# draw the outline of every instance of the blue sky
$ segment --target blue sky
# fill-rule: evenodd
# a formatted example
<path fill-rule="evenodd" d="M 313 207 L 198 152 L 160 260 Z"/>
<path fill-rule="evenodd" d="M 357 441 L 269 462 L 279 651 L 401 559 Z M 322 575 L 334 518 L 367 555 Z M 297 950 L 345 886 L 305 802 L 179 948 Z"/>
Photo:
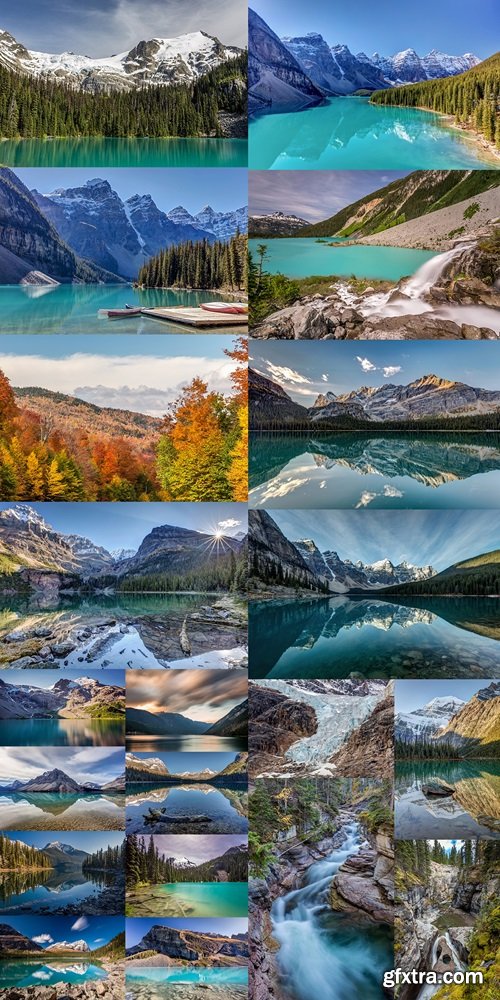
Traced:
<path fill-rule="evenodd" d="M 421 0 L 416 8 L 411 10 L 399 0 L 380 0 L 375 4 L 365 0 L 349 4 L 327 0 L 317 0 L 310 6 L 301 0 L 251 0 L 251 6 L 280 37 L 300 35 L 315 32 L 320 32 L 330 45 L 346 44 L 354 54 L 362 50 L 370 56 L 377 51 L 385 56 L 412 47 L 422 56 L 434 48 L 454 55 L 472 51 L 480 58 L 485 58 L 498 49 L 492 29 L 498 21 L 498 8 L 496 0 L 483 0 L 478 10 L 479 16 L 473 16 L 469 0 Z"/>
<path fill-rule="evenodd" d="M 125 502 L 118 504 L 109 502 L 89 503 L 42 503 L 30 504 L 56 531 L 69 534 L 78 534 L 109 550 L 117 548 L 137 548 L 154 527 L 168 524 L 191 529 L 212 535 L 219 531 L 232 535 L 247 530 L 247 516 L 246 505 L 239 503 L 143 503 Z M 12 508 L 15 504 L 1 503 L 0 510 Z M 55 671 L 55 679 L 61 676 L 61 672 Z"/>
<path fill-rule="evenodd" d="M 451 696 L 468 701 L 480 690 L 487 688 L 490 682 L 486 680 L 479 681 L 475 680 L 463 680 L 445 680 L 413 681 L 401 680 L 396 681 L 395 694 L 395 709 L 397 713 L 403 713 L 411 712 L 429 703 L 432 699 Z"/>
<path fill-rule="evenodd" d="M 42 849 L 52 842 L 57 842 L 90 853 L 109 847 L 120 846 L 124 839 L 124 832 L 74 832 L 46 831 L 40 832 L 27 832 L 3 833 L 3 835 L 37 848 Z"/>
<path fill-rule="evenodd" d="M 249 215 L 266 214 L 278 211 L 293 214 L 312 222 L 321 221 L 335 214 L 346 206 L 398 179 L 407 175 L 408 171 L 360 171 L 255 171 L 249 173 Z"/>
<path fill-rule="evenodd" d="M 2 335 L 0 347 L 0 366 L 14 387 L 37 386 L 75 396 L 93 404 L 105 407 L 123 408 L 161 418 L 184 386 L 189 385 L 194 377 L 203 377 L 211 390 L 228 394 L 231 390 L 230 375 L 236 365 L 223 352 L 232 348 L 232 338 L 215 335 L 172 336 L 146 335 L 139 338 L 134 335 L 108 336 L 99 334 L 58 336 L 50 335 Z"/>
<path fill-rule="evenodd" d="M 46 914 L 42 916 L 8 916 L 8 924 L 23 934 L 35 941 L 43 948 L 56 942 L 66 941 L 70 943 L 84 939 L 91 949 L 98 948 L 124 930 L 124 917 L 53 917 Z"/>
<path fill-rule="evenodd" d="M 172 37 L 182 33 L 202 30 L 219 37 L 226 44 L 246 45 L 247 32 L 246 6 L 239 0 L 176 0 L 88 0 L 81 5 L 72 0 L 23 0 L 22 4 L 8 0 L 1 5 L 0 25 L 28 47 L 39 51 L 56 52 L 70 51 L 93 56 L 103 56 L 129 50 L 141 40 L 147 40 L 157 37 Z"/>
<path fill-rule="evenodd" d="M 0 747 L 0 783 L 6 784 L 16 780 L 27 782 L 47 771 L 58 768 L 79 783 L 92 782 L 102 785 L 121 775 L 125 768 L 125 751 L 119 748 L 99 748 L 40 747 Z"/>
<path fill-rule="evenodd" d="M 193 918 L 165 919 L 131 918 L 126 921 L 126 947 L 130 948 L 137 944 L 153 926 L 160 926 L 181 929 L 195 930 L 202 933 L 207 932 L 217 933 L 227 936 L 244 933 L 248 931 L 248 920 L 244 918 Z"/>
<path fill-rule="evenodd" d="M 333 550 L 342 558 L 370 563 L 387 557 L 395 564 L 405 560 L 417 566 L 432 565 L 439 572 L 457 561 L 500 548 L 500 513 L 488 511 L 355 511 L 321 511 L 321 517 L 311 511 L 272 510 L 271 516 L 289 540 L 294 541 L 311 537 L 322 551 Z"/>
<path fill-rule="evenodd" d="M 11 669 L 5 677 L 5 683 L 18 686 L 23 685 L 46 689 L 51 688 L 57 681 L 67 678 L 75 680 L 83 676 L 93 678 L 108 685 L 125 687 L 125 675 L 124 671 L 109 669 L 104 676 L 102 672 L 85 669 L 84 673 L 75 671 L 57 670 L 19 670 Z M 2 508 L 7 505 L 1 504 Z"/>
<path fill-rule="evenodd" d="M 313 405 L 318 393 L 332 392 L 340 394 L 366 386 L 379 386 L 388 382 L 400 385 L 405 385 L 425 375 L 433 374 L 446 379 L 461 381 L 475 387 L 500 390 L 500 374 L 497 344 L 485 342 L 454 343 L 449 341 L 387 342 L 316 342 L 312 345 L 306 341 L 270 342 L 260 343 L 253 340 L 251 347 L 251 366 L 280 384 L 293 399 L 305 406 Z"/>
<path fill-rule="evenodd" d="M 223 171 L 216 169 L 140 169 L 128 170 L 119 168 L 91 170 L 80 168 L 52 168 L 36 169 L 27 168 L 14 170 L 18 177 L 31 190 L 36 189 L 44 195 L 61 188 L 76 188 L 97 177 L 108 181 L 123 201 L 136 194 L 142 195 L 150 194 L 159 208 L 166 212 L 180 205 L 184 206 L 191 214 L 195 214 L 208 204 L 217 211 L 230 211 L 247 205 L 247 171 L 242 169 L 228 169 Z"/>
<path fill-rule="evenodd" d="M 248 685 L 246 672 L 242 670 L 180 669 L 181 670 L 155 671 L 130 670 L 127 675 L 127 707 L 137 708 L 154 713 L 179 713 L 197 721 L 215 722 L 243 701 L 247 696 Z"/>
<path fill-rule="evenodd" d="M 196 773 L 208 768 L 213 771 L 220 771 L 230 763 L 234 761 L 237 755 L 236 753 L 208 752 L 199 753 L 193 752 L 165 753 L 134 753 L 134 756 L 146 759 L 160 758 L 174 777 L 176 773 L 190 772 Z"/>

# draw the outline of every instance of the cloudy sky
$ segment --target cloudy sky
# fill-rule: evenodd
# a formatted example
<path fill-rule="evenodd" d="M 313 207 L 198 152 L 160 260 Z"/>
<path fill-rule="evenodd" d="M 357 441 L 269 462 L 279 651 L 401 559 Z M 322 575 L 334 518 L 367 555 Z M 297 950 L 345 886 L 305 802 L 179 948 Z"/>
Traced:
<path fill-rule="evenodd" d="M 313 539 L 322 551 L 335 550 L 342 559 L 372 563 L 388 557 L 395 565 L 404 560 L 418 566 L 433 565 L 439 572 L 457 561 L 500 548 L 500 512 L 484 511 L 420 511 L 392 510 L 369 511 L 359 510 L 321 511 L 320 517 L 312 511 L 272 510 L 271 516 L 289 540 L 294 541 L 306 538 Z"/>
<path fill-rule="evenodd" d="M 164 857 L 171 857 L 179 861 L 187 859 L 194 864 L 201 864 L 221 856 L 231 848 L 239 846 L 248 846 L 245 837 L 238 835 L 219 835 L 207 836 L 196 834 L 179 836 L 171 835 L 155 835 L 154 841 L 159 853 Z M 149 838 L 145 837 L 147 844 Z"/>
<path fill-rule="evenodd" d="M 126 921 L 126 945 L 127 949 L 136 945 L 153 926 L 159 926 L 197 931 L 201 933 L 216 933 L 226 936 L 237 934 L 246 933 L 248 929 L 248 920 L 244 918 L 197 918 L 159 919 L 138 918 Z"/>
<path fill-rule="evenodd" d="M 453 54 L 473 52 L 480 58 L 486 58 L 499 48 L 492 34 L 492 27 L 497 21 L 498 9 L 496 0 L 482 0 L 480 8 L 481 17 L 472 17 L 469 0 L 421 0 L 412 17 L 407 6 L 399 0 L 379 0 L 375 5 L 368 0 L 358 0 L 357 4 L 333 3 L 329 0 L 316 0 L 312 6 L 298 0 L 251 0 L 250 4 L 280 37 L 306 34 L 313 31 L 321 33 L 329 45 L 346 44 L 353 53 L 364 52 L 371 56 L 375 51 L 387 56 L 409 48 L 415 49 L 420 56 L 434 49 Z"/>
<path fill-rule="evenodd" d="M 246 205 L 248 196 L 247 171 L 243 169 L 180 169 L 140 168 L 129 170 L 118 168 L 92 170 L 87 168 L 26 168 L 14 170 L 18 177 L 31 190 L 35 189 L 44 194 L 49 194 L 55 190 L 77 188 L 96 177 L 108 181 L 112 188 L 124 200 L 136 195 L 150 194 L 160 210 L 167 212 L 180 204 L 192 214 L 196 214 L 208 204 L 217 211 L 231 211 Z"/>
<path fill-rule="evenodd" d="M 166 503 L 156 502 L 148 503 L 124 502 L 120 503 L 102 502 L 97 504 L 72 502 L 43 502 L 29 505 L 51 526 L 58 531 L 67 534 L 78 534 L 109 550 L 117 548 L 137 549 L 144 539 L 155 527 L 168 524 L 201 532 L 206 536 L 214 536 L 220 532 L 226 535 L 235 535 L 240 531 L 247 531 L 247 514 L 246 505 L 241 503 Z M 16 505 L 0 502 L 0 510 L 9 509 Z M 224 548 L 224 542 L 215 541 L 215 550 Z M 207 544 L 207 540 L 203 537 L 202 544 Z"/>
<path fill-rule="evenodd" d="M 127 678 L 127 707 L 141 709 L 155 714 L 161 712 L 178 713 L 186 716 L 193 720 L 214 723 L 243 701 L 247 696 L 247 676 L 244 670 L 229 670 L 191 669 L 187 670 L 153 671 L 129 671 Z"/>
<path fill-rule="evenodd" d="M 209 769 L 217 773 L 234 761 L 237 755 L 236 753 L 213 752 L 197 752 L 138 753 L 134 752 L 134 757 L 138 757 L 144 760 L 160 758 L 168 769 L 170 774 L 197 773 L 205 769 Z"/>
<path fill-rule="evenodd" d="M 239 0 L 143 0 L 88 0 L 80 5 L 71 0 L 23 0 L 22 4 L 9 0 L 1 6 L 0 24 L 29 49 L 54 53 L 69 52 L 99 57 L 130 51 L 139 41 L 160 37 L 174 37 L 180 34 L 201 30 L 218 37 L 226 44 L 245 46 L 247 37 L 247 6 Z"/>
<path fill-rule="evenodd" d="M 47 771 L 57 768 L 63 771 L 74 780 L 80 783 L 93 782 L 103 785 L 122 774 L 125 767 L 125 751 L 120 749 L 98 748 L 40 747 L 18 748 L 0 747 L 0 783 L 5 784 L 18 780 L 25 783 Z"/>
<path fill-rule="evenodd" d="M 257 171 L 249 172 L 249 215 L 267 214 L 277 211 L 296 215 L 308 221 L 315 222 L 324 220 L 335 214 L 348 205 L 404 176 L 409 172 L 361 171 Z"/>
<path fill-rule="evenodd" d="M 366 386 L 381 386 L 385 381 L 403 386 L 430 373 L 451 380 L 463 381 L 472 386 L 500 390 L 497 345 L 489 342 L 463 342 L 456 344 L 448 341 L 418 342 L 315 342 L 313 351 L 308 341 L 271 342 L 252 341 L 251 346 L 251 366 L 274 381 L 278 382 L 295 401 L 305 406 L 313 405 L 318 393 L 332 392 L 337 395 Z"/>
<path fill-rule="evenodd" d="M 96 334 L 83 337 L 77 335 L 3 336 L 0 348 L 0 366 L 14 387 L 36 386 L 72 395 L 102 407 L 123 408 L 161 418 L 170 404 L 177 398 L 182 388 L 190 383 L 194 377 L 202 377 L 212 390 L 227 393 L 231 391 L 230 375 L 236 364 L 223 353 L 225 348 L 231 348 L 231 337 L 214 335 L 173 336 L 145 335 L 139 338 L 135 335 L 107 336 Z"/>
<path fill-rule="evenodd" d="M 71 943 L 84 939 L 92 950 L 106 943 L 123 930 L 123 917 L 84 917 L 53 917 L 45 913 L 43 916 L 9 916 L 8 923 L 18 931 L 30 938 L 44 948 L 54 943 L 64 941 Z"/>
<path fill-rule="evenodd" d="M 124 839 L 124 832 L 64 832 L 58 831 L 52 832 L 47 830 L 40 832 L 20 832 L 10 833 L 2 832 L 2 835 L 40 849 L 44 848 L 50 843 L 55 841 L 89 853 L 110 847 L 120 846 Z"/>
<path fill-rule="evenodd" d="M 475 680 L 439 680 L 419 681 L 397 680 L 395 688 L 395 713 L 407 713 L 423 707 L 433 699 L 452 696 L 460 699 L 465 702 L 471 699 L 479 690 L 487 688 L 490 682 L 486 680 L 479 681 Z"/>

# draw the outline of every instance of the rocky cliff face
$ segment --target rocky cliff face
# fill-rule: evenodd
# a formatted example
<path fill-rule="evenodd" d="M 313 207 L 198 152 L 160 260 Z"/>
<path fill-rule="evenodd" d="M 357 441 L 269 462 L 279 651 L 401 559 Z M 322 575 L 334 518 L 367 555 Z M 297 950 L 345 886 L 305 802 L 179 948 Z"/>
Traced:
<path fill-rule="evenodd" d="M 359 561 L 355 563 L 349 560 L 342 560 L 335 551 L 320 552 L 312 539 L 294 541 L 295 546 L 313 573 L 320 579 L 326 581 L 331 590 L 340 593 L 353 589 L 376 589 L 398 583 L 405 583 L 430 578 L 435 572 L 432 566 L 417 567 L 405 562 L 395 565 L 387 558 L 372 564 L 364 564 Z"/>
<path fill-rule="evenodd" d="M 79 282 L 116 282 L 120 280 L 116 275 L 83 259 L 73 251 L 42 212 L 32 194 L 12 171 L 7 168 L 0 168 L 0 283 L 14 284 L 26 279 L 34 271 L 62 283 Z"/>
<path fill-rule="evenodd" d="M 280 692 L 251 683 L 249 691 L 250 712 L 249 743 L 251 775 L 257 776 L 263 772 L 275 771 L 282 764 L 285 751 L 301 737 L 313 735 L 318 727 L 314 708 L 302 702 L 292 700 Z"/>
<path fill-rule="evenodd" d="M 74 680 L 62 677 L 50 688 L 37 688 L 34 684 L 16 685 L 0 679 L 0 717 L 4 719 L 9 718 L 41 718 L 48 717 L 75 718 L 87 718 L 97 709 L 103 716 L 107 707 L 112 715 L 125 711 L 124 700 L 124 689 L 116 686 L 102 683 L 92 678 L 81 677 Z"/>
<path fill-rule="evenodd" d="M 376 846 L 363 848 L 346 860 L 340 867 L 332 882 L 330 893 L 330 904 L 333 910 L 355 915 L 358 919 L 363 916 L 367 919 L 377 922 L 390 924 L 394 922 L 394 888 L 393 875 L 394 855 L 389 838 L 384 835 L 379 835 Z"/>
<path fill-rule="evenodd" d="M 138 573 L 182 573 L 205 566 L 216 558 L 210 545 L 211 537 L 198 531 L 171 525 L 162 525 L 154 528 L 146 536 L 133 557 L 120 561 L 116 569 L 118 576 L 130 575 Z M 219 552 L 240 554 L 244 544 L 243 540 L 224 535 L 219 541 Z"/>
<path fill-rule="evenodd" d="M 78 559 L 65 536 L 54 530 L 34 508 L 25 504 L 17 504 L 0 512 L 0 546 L 4 552 L 8 552 L 20 567 L 35 569 L 51 569 L 57 571 L 77 572 L 80 567 Z"/>
<path fill-rule="evenodd" d="M 268 513 L 263 510 L 251 510 L 249 516 L 250 562 L 251 570 L 258 579 L 267 582 L 279 569 L 288 586 L 296 585 L 311 590 L 318 590 L 319 585 L 317 577 L 309 568 L 302 555 L 297 549 L 294 544 L 288 541 Z"/>
<path fill-rule="evenodd" d="M 335 765 L 336 773 L 351 777 L 361 777 L 365 776 L 385 778 L 392 773 L 394 762 L 394 695 L 391 687 L 389 687 L 385 698 L 377 703 L 368 718 L 350 734 L 340 750 L 330 758 Z"/>
<path fill-rule="evenodd" d="M 283 388 L 275 382 L 250 368 L 249 375 L 250 421 L 251 427 L 270 426 L 275 422 L 280 426 L 288 423 L 307 422 L 308 418 L 308 412 L 306 408 L 292 401 Z"/>
<path fill-rule="evenodd" d="M 0 953 L 14 951 L 27 952 L 25 951 L 40 952 L 43 950 L 41 946 L 37 944 L 28 937 L 15 929 L 11 925 L 4 923 L 0 923 Z"/>
<path fill-rule="evenodd" d="M 493 682 L 487 687 L 482 689 L 457 711 L 440 731 L 436 739 L 437 743 L 443 742 L 456 748 L 459 753 L 465 756 L 491 757 L 498 756 L 500 748 L 500 682 Z"/>
<path fill-rule="evenodd" d="M 323 97 L 322 93 L 305 72 L 295 57 L 261 17 L 249 9 L 249 110 L 254 111 L 262 109 L 283 110 L 294 110 L 320 103 Z"/>
<path fill-rule="evenodd" d="M 245 965 L 248 959 L 248 944 L 246 935 L 225 936 L 208 933 L 204 934 L 189 930 L 179 930 L 157 924 L 153 926 L 144 936 L 139 944 L 128 950 L 128 956 L 132 957 L 144 951 L 153 951 L 170 959 L 212 966 L 235 964 Z M 238 962 L 231 963 L 231 959 L 238 959 Z"/>

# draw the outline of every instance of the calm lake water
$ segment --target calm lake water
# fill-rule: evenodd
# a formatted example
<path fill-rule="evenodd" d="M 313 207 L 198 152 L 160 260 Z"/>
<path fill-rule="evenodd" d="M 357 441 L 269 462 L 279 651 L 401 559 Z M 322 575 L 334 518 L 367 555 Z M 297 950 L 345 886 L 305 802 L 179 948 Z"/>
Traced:
<path fill-rule="evenodd" d="M 7 873 L 0 875 L 0 913 L 5 914 L 24 913 L 28 911 L 39 913 L 64 914 L 66 905 L 81 904 L 84 913 L 86 901 L 90 899 L 96 900 L 103 889 L 114 882 L 115 876 L 97 872 L 91 876 L 83 874 L 79 867 L 72 869 L 53 869 L 45 872 Z M 123 907 L 117 898 L 116 912 L 121 914 Z"/>
<path fill-rule="evenodd" d="M 426 838 L 500 838 L 500 761 L 478 760 L 465 762 L 455 761 L 395 762 L 395 831 L 398 839 Z M 454 796 L 446 797 L 427 797 L 422 791 L 422 784 L 438 779 L 456 788 Z"/>
<path fill-rule="evenodd" d="M 123 830 L 125 826 L 125 795 L 77 795 L 50 793 L 4 793 L 0 794 L 0 830 L 53 830 Z"/>
<path fill-rule="evenodd" d="M 126 747 L 128 751 L 156 753 L 161 752 L 220 752 L 245 751 L 247 747 L 247 740 L 240 737 L 225 737 L 197 734 L 182 736 L 153 736 L 140 734 L 140 735 L 126 735 Z"/>
<path fill-rule="evenodd" d="M 69 138 L 65 139 L 47 139 L 3 140 L 0 145 L 0 160 L 3 165 L 11 167 L 130 167 L 175 167 L 182 168 L 203 167 L 247 167 L 247 139 L 199 139 L 95 138 Z"/>
<path fill-rule="evenodd" d="M 66 719 L 59 718 L 55 719 L 9 719 L 0 721 L 3 745 L 14 746 L 106 746 L 112 747 L 124 745 L 125 739 L 125 722 L 120 720 Z"/>
<path fill-rule="evenodd" d="M 354 599 L 344 596 L 322 599 L 254 601 L 250 602 L 250 675 L 254 677 L 297 678 L 346 678 L 352 671 L 369 677 L 394 678 L 500 677 L 500 632 L 499 619 L 500 601 L 493 598 L 410 598 L 404 606 L 372 596 Z"/>
<path fill-rule="evenodd" d="M 264 434 L 255 432 L 251 435 L 249 504 L 254 508 L 263 507 L 304 509 L 343 509 L 358 508 L 383 509 L 478 508 L 493 509 L 500 507 L 500 434 L 437 434 L 417 435 L 393 434 L 383 435 L 341 432 L 312 434 Z"/>
<path fill-rule="evenodd" d="M 196 329 L 139 316 L 113 321 L 97 315 L 100 309 L 123 309 L 126 304 L 139 305 L 145 308 L 164 306 L 197 306 L 202 302 L 224 299 L 224 295 L 208 291 L 194 291 L 147 289 L 140 289 L 124 285 L 61 284 L 56 286 L 46 285 L 0 285 L 0 333 L 15 333 L 40 334 L 46 333 L 79 334 L 101 333 L 106 334 L 137 334 L 200 333 Z M 210 328 L 210 333 L 226 333 L 241 332 L 241 327 Z"/>
<path fill-rule="evenodd" d="M 320 242 L 314 238 L 300 238 L 253 239 L 249 241 L 249 247 L 255 256 L 256 246 L 265 241 L 268 254 L 265 265 L 267 270 L 273 273 L 280 272 L 291 278 L 307 277 L 313 275 L 327 276 L 334 275 L 349 277 L 353 275 L 364 278 L 396 281 L 405 276 L 410 276 L 426 261 L 436 255 L 433 251 L 416 250 L 395 247 L 373 246 L 343 246 L 344 240 L 334 240 L 334 245 L 330 245 L 330 241 Z"/>
<path fill-rule="evenodd" d="M 248 883 L 220 882 L 222 883 L 191 883 L 159 884 L 133 890 L 127 893 L 127 911 L 131 916 L 178 917 L 246 917 L 248 913 Z"/>
<path fill-rule="evenodd" d="M 127 987 L 136 984 L 148 984 L 152 986 L 163 983 L 174 984 L 190 983 L 191 984 L 202 983 L 215 986 L 246 985 L 248 981 L 248 969 L 241 967 L 219 968 L 199 968 L 166 967 L 164 968 L 148 968 L 135 971 L 127 968 L 126 973 Z"/>
<path fill-rule="evenodd" d="M 173 788 L 153 788 L 127 783 L 126 826 L 126 833 L 169 833 L 174 834 L 207 833 L 225 834 L 246 833 L 248 829 L 247 808 L 247 792 L 230 788 L 222 788 L 205 785 L 178 786 Z M 151 810 L 157 815 L 157 822 L 147 822 L 147 817 L 151 815 Z M 192 822 L 192 817 L 205 817 L 205 822 Z M 169 819 L 179 820 L 169 824 Z"/>
<path fill-rule="evenodd" d="M 77 984 L 107 979 L 107 974 L 104 969 L 97 965 L 84 961 L 75 953 L 75 960 L 58 960 L 49 955 L 48 963 L 44 964 L 43 960 L 33 961 L 26 961 L 21 959 L 12 961 L 1 961 L 0 966 L 0 990 L 15 986 L 21 989 L 30 987 L 51 986 L 58 983 Z"/>
<path fill-rule="evenodd" d="M 445 126 L 437 114 L 409 108 L 384 107 L 370 104 L 368 98 L 336 97 L 328 100 L 324 105 L 299 112 L 259 116 L 249 122 L 249 169 L 304 170 L 308 169 L 327 170 L 360 169 L 389 169 L 394 170 L 483 168 L 498 165 L 457 130 Z"/>

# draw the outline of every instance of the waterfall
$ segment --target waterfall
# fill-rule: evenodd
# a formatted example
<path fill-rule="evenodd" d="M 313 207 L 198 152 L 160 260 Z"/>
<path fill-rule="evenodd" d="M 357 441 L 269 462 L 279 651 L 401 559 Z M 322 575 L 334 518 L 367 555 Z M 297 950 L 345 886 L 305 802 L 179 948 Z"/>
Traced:
<path fill-rule="evenodd" d="M 443 942 L 444 942 L 452 957 L 452 962 L 448 971 L 465 971 L 466 967 L 462 962 L 459 957 L 455 947 L 452 942 L 448 932 L 437 935 L 433 944 L 430 963 L 428 971 L 433 970 L 439 959 L 439 952 Z M 425 984 L 418 993 L 417 1000 L 429 1000 L 442 987 L 439 985 Z"/>
<path fill-rule="evenodd" d="M 474 243 L 462 243 L 445 252 L 438 254 L 427 261 L 408 279 L 400 287 L 384 293 L 376 293 L 367 297 L 355 306 L 364 317 L 374 316 L 387 318 L 431 313 L 436 319 L 451 320 L 459 326 L 463 324 L 486 328 L 500 334 L 500 310 L 485 305 L 462 305 L 457 303 L 437 302 L 433 303 L 426 301 L 426 296 L 432 286 L 436 284 L 451 261 L 473 247 Z"/>
<path fill-rule="evenodd" d="M 366 846 L 357 823 L 349 822 L 342 827 L 343 843 L 323 859 L 311 865 L 307 871 L 302 887 L 288 893 L 274 902 L 271 913 L 274 937 L 279 944 L 277 962 L 281 974 L 283 995 L 291 1000 L 352 1000 L 353 995 L 373 1000 L 382 996 L 380 984 L 384 970 L 390 967 L 392 960 L 377 936 L 379 932 L 364 923 L 357 926 L 342 914 L 337 915 L 328 908 L 328 897 L 332 878 L 346 859 Z"/>

